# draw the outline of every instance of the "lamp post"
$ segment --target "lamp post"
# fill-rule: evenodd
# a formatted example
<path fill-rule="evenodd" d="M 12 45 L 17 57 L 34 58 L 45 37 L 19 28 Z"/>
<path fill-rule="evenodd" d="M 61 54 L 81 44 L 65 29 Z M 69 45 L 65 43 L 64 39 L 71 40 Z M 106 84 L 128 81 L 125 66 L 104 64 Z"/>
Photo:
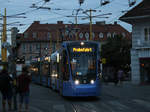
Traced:
<path fill-rule="evenodd" d="M 38 66 L 39 64 L 38 69 L 38 73 L 40 77 L 40 84 L 41 82 L 41 73 L 40 70 L 41 72 L 41 67 L 40 62 L 41 64 L 40 60 L 41 61 L 40 57 L 38 57 Z"/>
<path fill-rule="evenodd" d="M 47 77 L 50 77 L 50 76 L 51 71 L 50 73 L 51 68 L 50 63 L 51 59 L 50 61 L 50 55 L 48 58 L 48 73 Z M 48 78 L 47 79 L 47 86 L 48 84 Z"/>
<path fill-rule="evenodd" d="M 41 69 L 41 42 L 40 42 L 39 55 L 38 61 L 39 63 L 39 71 L 40 81 L 40 85 L 42 82 Z"/>
<path fill-rule="evenodd" d="M 48 48 L 45 48 L 46 52 L 45 58 L 44 61 L 47 67 L 48 64 L 48 73 L 46 75 L 46 81 L 48 87 L 48 80 L 49 74 L 48 76 L 49 72 L 49 62 L 48 51 L 47 53 Z"/>

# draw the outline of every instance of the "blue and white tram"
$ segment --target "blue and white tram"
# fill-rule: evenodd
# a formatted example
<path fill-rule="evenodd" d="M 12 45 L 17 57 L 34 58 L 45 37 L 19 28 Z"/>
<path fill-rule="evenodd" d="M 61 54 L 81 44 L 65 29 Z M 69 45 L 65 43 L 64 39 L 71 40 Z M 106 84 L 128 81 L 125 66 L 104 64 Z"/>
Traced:
<path fill-rule="evenodd" d="M 70 41 L 68 42 L 63 42 L 62 47 L 57 51 L 51 55 L 51 66 L 52 64 L 51 70 L 52 68 L 50 75 L 50 86 L 54 89 L 59 91 L 61 95 L 66 96 L 99 96 L 100 94 L 101 89 L 100 86 L 100 66 L 99 62 L 100 58 L 99 53 L 99 43 L 91 41 Z"/>

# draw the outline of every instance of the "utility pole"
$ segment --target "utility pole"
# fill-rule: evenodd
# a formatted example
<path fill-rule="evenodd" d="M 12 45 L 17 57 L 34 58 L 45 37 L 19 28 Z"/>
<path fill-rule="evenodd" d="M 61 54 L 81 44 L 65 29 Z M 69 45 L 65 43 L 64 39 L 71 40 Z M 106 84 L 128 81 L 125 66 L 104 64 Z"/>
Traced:
<path fill-rule="evenodd" d="M 77 30 L 77 15 L 76 13 L 75 19 L 75 23 L 76 27 L 75 27 Z M 78 40 L 77 31 L 75 32 L 76 40 L 77 41 Z"/>
<path fill-rule="evenodd" d="M 6 42 L 7 42 L 7 38 L 6 27 L 6 7 L 4 11 L 3 22 L 3 26 L 2 39 L 2 44 L 1 45 Z M 2 47 L 1 53 L 2 57 L 2 62 L 7 62 L 7 49 Z"/>
<path fill-rule="evenodd" d="M 59 47 L 59 33 L 58 35 L 59 32 L 57 28 L 57 42 L 56 47 L 57 51 Z"/>
<path fill-rule="evenodd" d="M 90 19 L 90 40 L 92 40 L 92 18 L 109 18 L 107 17 L 101 17 L 107 15 L 111 15 L 112 13 L 101 14 L 99 15 L 92 16 L 92 12 L 96 12 L 96 10 L 95 10 L 89 9 L 91 10 L 87 10 L 83 12 L 83 13 L 87 15 L 87 17 L 81 19 Z M 88 11 L 90 14 L 87 14 Z"/>
<path fill-rule="evenodd" d="M 42 62 L 41 57 L 41 43 L 40 41 L 39 53 L 39 60 L 38 58 L 39 64 L 39 71 L 40 81 L 40 85 L 42 82 L 42 78 L 41 74 L 42 76 L 41 71 L 41 60 Z"/>
<path fill-rule="evenodd" d="M 50 35 L 50 56 L 52 53 L 52 37 L 50 33 L 49 37 Z"/>
<path fill-rule="evenodd" d="M 83 13 L 85 13 L 89 12 L 90 14 L 91 15 L 86 14 L 89 16 L 90 20 L 90 40 L 92 40 L 92 12 L 96 12 L 96 10 L 95 10 L 89 9 L 91 10 L 87 10 Z"/>
<path fill-rule="evenodd" d="M 50 82 L 50 86 L 51 84 L 51 74 L 50 74 L 52 70 L 51 67 L 52 69 L 50 62 L 51 64 L 50 60 L 51 62 L 51 58 L 49 58 L 48 63 L 49 63 L 49 67 L 48 72 L 49 70 L 48 74 L 49 72 Z M 52 53 L 52 37 L 51 32 L 49 36 L 50 40 L 50 47 L 49 45 L 50 49 L 50 57 Z"/>

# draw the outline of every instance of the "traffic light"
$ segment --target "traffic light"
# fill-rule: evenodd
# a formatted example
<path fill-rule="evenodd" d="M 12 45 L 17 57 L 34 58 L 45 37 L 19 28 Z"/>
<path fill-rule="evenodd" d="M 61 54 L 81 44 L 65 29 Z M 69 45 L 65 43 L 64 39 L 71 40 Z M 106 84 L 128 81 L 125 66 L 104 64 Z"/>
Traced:
<path fill-rule="evenodd" d="M 101 64 L 106 64 L 106 58 L 102 58 L 101 62 L 103 63 Z"/>

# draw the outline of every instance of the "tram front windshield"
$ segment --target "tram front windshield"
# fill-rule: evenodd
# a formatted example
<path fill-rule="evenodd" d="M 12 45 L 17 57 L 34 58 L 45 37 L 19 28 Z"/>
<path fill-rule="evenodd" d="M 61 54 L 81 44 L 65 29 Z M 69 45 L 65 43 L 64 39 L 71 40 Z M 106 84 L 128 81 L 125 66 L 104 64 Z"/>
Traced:
<path fill-rule="evenodd" d="M 94 77 L 92 76 L 96 77 L 96 49 L 93 47 L 86 47 L 84 48 L 70 48 L 72 49 L 71 51 L 73 52 L 70 52 L 70 58 L 71 68 L 73 76 L 78 77 L 83 76 L 87 76 L 90 77 L 88 76 L 92 77 L 90 76 Z"/>

